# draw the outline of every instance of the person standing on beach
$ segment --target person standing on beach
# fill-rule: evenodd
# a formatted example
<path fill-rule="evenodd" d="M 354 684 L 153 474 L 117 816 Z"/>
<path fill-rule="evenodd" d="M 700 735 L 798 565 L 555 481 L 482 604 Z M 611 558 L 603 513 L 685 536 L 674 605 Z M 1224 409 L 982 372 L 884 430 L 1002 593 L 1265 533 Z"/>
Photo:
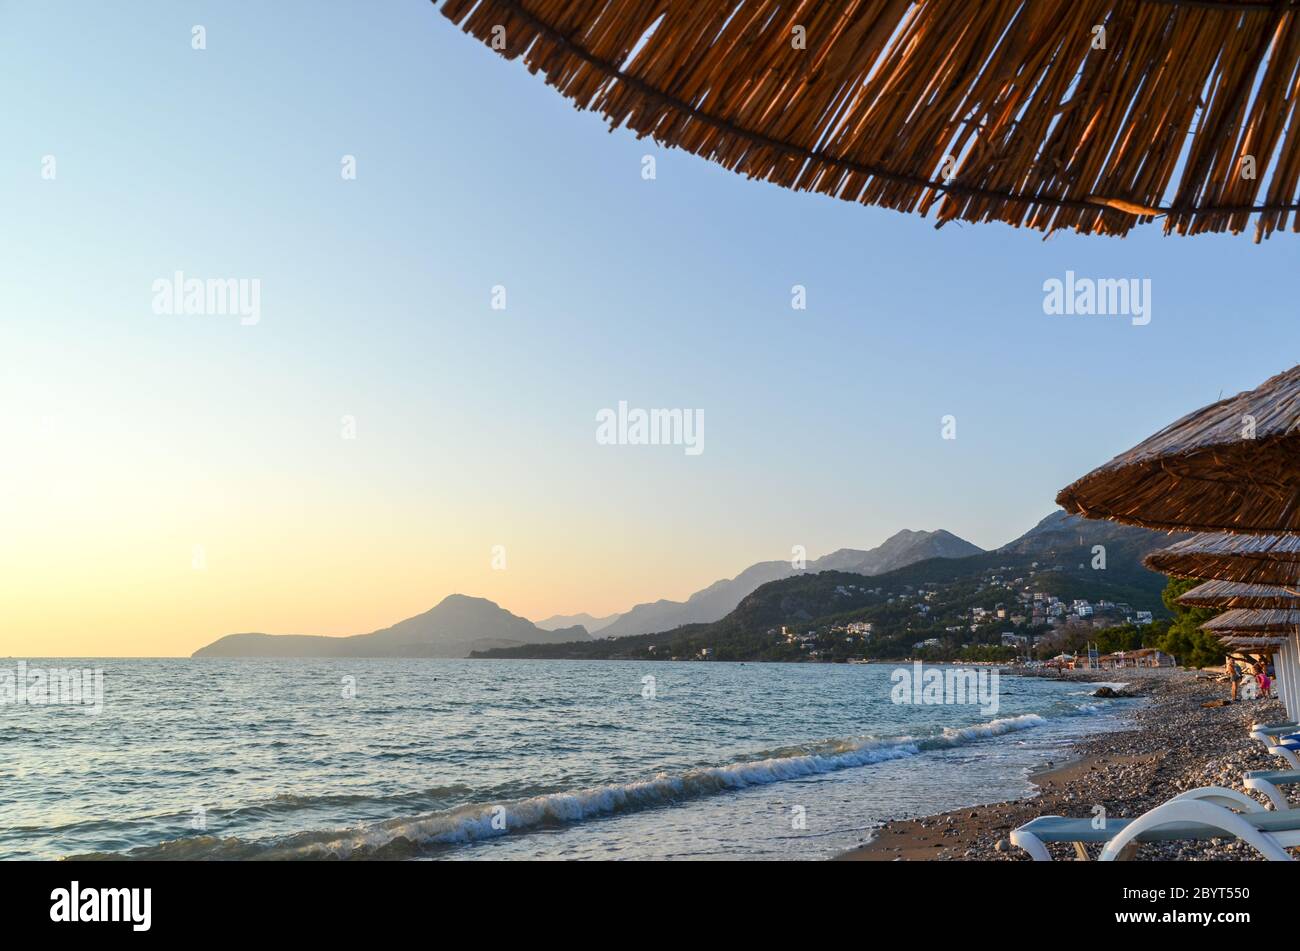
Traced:
<path fill-rule="evenodd" d="M 1263 663 L 1257 663 L 1256 668 L 1256 678 L 1259 685 L 1260 694 L 1259 695 L 1261 699 L 1266 698 L 1270 695 L 1271 684 L 1271 680 Z"/>
<path fill-rule="evenodd" d="M 1231 693 L 1230 702 L 1238 702 L 1238 696 L 1240 676 L 1240 671 L 1235 659 L 1229 655 L 1226 661 L 1226 670 L 1230 683 Z"/>

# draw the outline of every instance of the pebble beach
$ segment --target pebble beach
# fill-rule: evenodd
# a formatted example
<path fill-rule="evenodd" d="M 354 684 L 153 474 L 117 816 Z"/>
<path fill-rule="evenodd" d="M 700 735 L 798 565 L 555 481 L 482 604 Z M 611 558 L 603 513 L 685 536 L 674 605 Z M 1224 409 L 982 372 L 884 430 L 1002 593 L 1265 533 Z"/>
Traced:
<path fill-rule="evenodd" d="M 1267 801 L 1241 785 L 1245 771 L 1283 769 L 1284 764 L 1247 735 L 1251 723 L 1285 720 L 1283 705 L 1272 699 L 1240 702 L 1223 706 L 1203 706 L 1227 697 L 1226 683 L 1211 673 L 1178 672 L 1154 676 L 1140 671 L 1074 672 L 1074 680 L 1097 682 L 1126 682 L 1125 693 L 1148 701 L 1131 713 L 1129 728 L 1081 740 L 1072 748 L 1068 761 L 1048 763 L 1032 778 L 1038 793 L 1022 799 L 963 808 L 938 815 L 885 822 L 863 845 L 839 856 L 838 860 L 879 861 L 909 860 L 1028 861 L 1028 855 L 1008 843 L 1009 831 L 1041 815 L 1090 816 L 1099 805 L 1112 817 L 1134 817 L 1186 790 L 1207 785 L 1225 786 Z M 1258 860 L 1260 855 L 1232 838 L 1203 841 L 1144 844 L 1138 851 L 1135 860 Z M 1051 845 L 1054 859 L 1076 859 L 1072 845 Z"/>

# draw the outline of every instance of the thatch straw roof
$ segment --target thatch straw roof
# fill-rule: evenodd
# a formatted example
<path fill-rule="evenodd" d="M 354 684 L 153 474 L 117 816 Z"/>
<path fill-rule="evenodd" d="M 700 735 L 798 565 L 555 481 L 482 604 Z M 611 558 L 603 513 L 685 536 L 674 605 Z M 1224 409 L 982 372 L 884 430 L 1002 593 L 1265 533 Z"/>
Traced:
<path fill-rule="evenodd" d="M 1176 577 L 1232 581 L 1250 584 L 1279 585 L 1294 587 L 1300 580 L 1300 535 L 1271 536 L 1211 534 L 1198 534 L 1165 548 L 1151 552 L 1144 559 L 1144 564 L 1153 570 Z"/>
<path fill-rule="evenodd" d="M 1178 603 L 1190 607 L 1219 608 L 1278 608 L 1293 609 L 1300 608 L 1300 590 L 1277 586 L 1243 584 L 1223 581 L 1207 581 L 1191 589 L 1177 598 Z"/>
<path fill-rule="evenodd" d="M 1276 532 L 1300 530 L 1300 366 L 1295 366 L 1258 387 L 1192 412 L 1059 492 L 1056 501 L 1069 512 L 1157 529 L 1240 532 Z"/>
<path fill-rule="evenodd" d="M 1300 628 L 1300 611 L 1291 610 L 1237 609 L 1225 612 L 1202 625 L 1203 630 L 1214 633 L 1238 635 L 1254 635 L 1275 634 L 1288 635 Z"/>
<path fill-rule="evenodd" d="M 1237 652 L 1265 656 L 1271 656 L 1279 652 L 1288 641 L 1288 637 L 1266 636 L 1256 637 L 1223 635 L 1218 638 L 1219 642 L 1231 652 Z"/>
<path fill-rule="evenodd" d="M 843 0 L 441 0 L 441 13 L 508 59 L 518 58 L 576 104 L 667 146 L 684 148 L 745 176 L 857 202 L 925 214 L 934 208 L 937 221 L 1001 221 L 1020 226 L 1121 235 L 1162 214 L 1166 233 L 1240 232 L 1257 212 L 1256 240 L 1288 226 L 1300 232 L 1300 134 L 1295 72 L 1300 55 L 1300 6 L 1293 0 Z"/>

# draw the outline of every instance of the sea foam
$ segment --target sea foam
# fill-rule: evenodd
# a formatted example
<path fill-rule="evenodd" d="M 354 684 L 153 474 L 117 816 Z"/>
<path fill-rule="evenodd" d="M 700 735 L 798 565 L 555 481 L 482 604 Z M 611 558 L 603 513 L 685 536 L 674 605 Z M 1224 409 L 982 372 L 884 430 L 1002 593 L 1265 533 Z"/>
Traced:
<path fill-rule="evenodd" d="M 648 779 L 493 803 L 480 803 L 418 817 L 393 819 L 354 829 L 305 832 L 278 839 L 254 840 L 197 836 L 116 854 L 115 858 L 171 858 L 350 859 L 410 857 L 445 846 L 490 839 L 506 835 L 579 822 L 594 817 L 654 808 L 677 802 L 903 758 L 1043 725 L 1049 721 L 1039 714 L 1026 714 L 959 728 L 947 728 L 937 735 L 833 739 L 805 746 L 781 748 L 765 755 L 721 766 L 696 769 L 675 774 L 661 773 Z"/>

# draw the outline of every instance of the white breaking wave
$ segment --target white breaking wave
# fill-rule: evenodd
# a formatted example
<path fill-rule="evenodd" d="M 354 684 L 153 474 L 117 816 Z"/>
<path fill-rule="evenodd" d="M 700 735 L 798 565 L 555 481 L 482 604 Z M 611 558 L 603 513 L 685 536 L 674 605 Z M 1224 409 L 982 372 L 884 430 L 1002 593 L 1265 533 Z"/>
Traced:
<path fill-rule="evenodd" d="M 907 757 L 1044 725 L 1049 720 L 1034 713 L 958 728 L 946 728 L 939 734 L 921 737 L 855 737 L 775 750 L 765 757 L 675 774 L 662 773 L 646 780 L 491 803 L 478 803 L 414 818 L 392 819 L 355 829 L 306 831 L 278 839 L 256 840 L 202 836 L 171 840 L 125 853 L 95 853 L 85 858 L 344 859 L 406 857 L 433 847 L 474 842 L 545 827 L 580 822 L 588 818 L 652 808 L 754 786 L 770 784 Z"/>
<path fill-rule="evenodd" d="M 478 804 L 414 819 L 392 820 L 348 832 L 270 845 L 267 858 L 362 858 L 392 845 L 402 844 L 416 847 L 473 842 L 551 825 L 579 822 L 587 818 L 654 807 L 674 802 L 917 755 L 926 750 L 950 748 L 964 743 L 1043 725 L 1048 721 L 1038 714 L 1028 714 L 960 728 L 947 728 L 939 735 L 927 737 L 864 738 L 817 743 L 815 750 L 689 771 L 678 775 L 660 774 L 645 781 L 606 785 L 568 793 L 558 793 L 489 805 Z"/>

